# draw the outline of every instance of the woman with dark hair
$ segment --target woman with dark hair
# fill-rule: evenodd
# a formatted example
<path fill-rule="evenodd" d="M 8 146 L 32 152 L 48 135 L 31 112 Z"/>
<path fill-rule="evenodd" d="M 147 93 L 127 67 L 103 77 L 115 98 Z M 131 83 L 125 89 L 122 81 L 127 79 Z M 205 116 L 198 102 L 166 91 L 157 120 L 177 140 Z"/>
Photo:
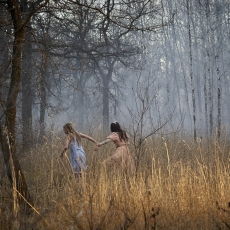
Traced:
<path fill-rule="evenodd" d="M 86 165 L 86 158 L 84 150 L 81 144 L 81 138 L 85 138 L 91 141 L 96 144 L 99 144 L 94 139 L 84 134 L 78 132 L 74 130 L 72 123 L 68 123 L 63 126 L 63 130 L 64 132 L 67 136 L 65 146 L 61 154 L 61 158 L 68 148 L 70 149 L 70 161 L 73 173 L 74 173 L 75 177 L 81 176 L 82 170 L 86 170 L 87 166 Z"/>
<path fill-rule="evenodd" d="M 129 150 L 128 146 L 127 146 L 129 138 L 127 134 L 124 130 L 122 130 L 118 122 L 113 122 L 115 123 L 111 123 L 110 130 L 111 128 L 111 133 L 107 138 L 106 140 L 96 145 L 99 147 L 111 141 L 115 144 L 116 148 L 115 152 L 109 157 L 105 160 L 103 162 L 104 166 L 112 168 L 113 167 L 120 168 L 124 171 L 129 172 L 133 172 L 134 170 L 134 162 Z"/>

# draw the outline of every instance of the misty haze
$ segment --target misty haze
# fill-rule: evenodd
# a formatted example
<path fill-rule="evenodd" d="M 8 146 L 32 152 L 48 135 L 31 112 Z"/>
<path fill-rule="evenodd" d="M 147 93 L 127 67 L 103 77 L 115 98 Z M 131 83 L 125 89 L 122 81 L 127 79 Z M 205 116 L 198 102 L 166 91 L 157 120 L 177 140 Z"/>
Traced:
<path fill-rule="evenodd" d="M 0 0 L 0 135 L 1 139 L 0 176 L 0 229 L 146 229 L 230 229 L 229 125 L 230 119 L 230 42 L 230 2 L 226 0 L 65 0 L 58 1 L 41 0 Z M 118 153 L 129 157 L 126 163 L 134 164 L 130 174 L 116 166 L 108 170 L 103 163 L 116 153 L 121 146 L 125 146 L 127 152 Z M 84 152 L 84 171 L 81 167 L 79 176 L 74 175 L 70 147 L 73 139 Z M 113 131 L 110 124 L 117 124 L 118 131 Z M 76 135 L 72 140 L 69 133 Z"/>

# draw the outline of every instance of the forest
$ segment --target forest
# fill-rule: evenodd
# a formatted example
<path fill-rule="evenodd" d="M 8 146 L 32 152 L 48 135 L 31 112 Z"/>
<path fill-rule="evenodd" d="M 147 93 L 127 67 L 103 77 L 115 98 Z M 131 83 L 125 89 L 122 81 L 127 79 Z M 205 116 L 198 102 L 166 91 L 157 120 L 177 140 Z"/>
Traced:
<path fill-rule="evenodd" d="M 8 230 L 41 229 L 99 229 L 230 229 L 229 125 L 230 119 L 230 43 L 230 4 L 229 0 L 39 0 L 0 0 L 0 169 L 0 229 Z M 107 144 L 96 151 L 93 144 L 84 139 L 83 144 L 86 154 L 88 168 L 80 181 L 76 181 L 71 172 L 68 151 L 62 159 L 58 158 L 64 146 L 63 126 L 68 122 L 72 122 L 77 131 L 90 135 L 98 141 L 103 141 L 110 132 L 110 122 L 118 121 L 130 137 L 129 147 L 135 161 L 135 175 L 129 177 L 117 172 L 107 173 L 100 163 L 114 151 L 112 144 Z"/>

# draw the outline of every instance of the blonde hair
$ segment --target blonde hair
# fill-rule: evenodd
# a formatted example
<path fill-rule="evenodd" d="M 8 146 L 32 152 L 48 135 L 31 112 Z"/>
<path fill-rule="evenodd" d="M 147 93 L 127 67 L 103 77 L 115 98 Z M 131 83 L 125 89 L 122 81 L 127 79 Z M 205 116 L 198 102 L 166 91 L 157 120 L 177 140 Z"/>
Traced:
<path fill-rule="evenodd" d="M 69 140 L 72 140 L 75 136 L 76 138 L 76 139 L 79 145 L 81 144 L 81 138 L 78 132 L 75 131 L 73 127 L 72 123 L 68 123 L 63 126 L 63 127 L 67 133 Z"/>

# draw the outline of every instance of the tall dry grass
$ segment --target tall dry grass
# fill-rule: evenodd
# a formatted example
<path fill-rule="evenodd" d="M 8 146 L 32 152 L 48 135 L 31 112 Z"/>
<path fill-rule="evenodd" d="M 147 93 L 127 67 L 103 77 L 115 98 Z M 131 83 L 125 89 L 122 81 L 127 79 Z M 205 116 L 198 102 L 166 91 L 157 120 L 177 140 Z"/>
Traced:
<path fill-rule="evenodd" d="M 32 196 L 34 200 L 33 213 L 29 218 L 22 215 L 14 217 L 11 210 L 11 192 L 5 175 L 1 175 L 0 192 L 0 229 L 61 229 L 65 230 L 86 229 L 135 229 L 139 230 L 144 229 L 230 229 L 230 211 L 229 204 L 230 200 L 229 153 L 229 144 L 225 139 L 221 142 L 198 140 L 197 145 L 191 141 L 176 137 L 164 138 L 155 138 L 146 140 L 140 152 L 140 164 L 135 175 L 131 176 L 121 175 L 118 171 L 112 172 L 106 172 L 101 165 L 101 161 L 113 152 L 114 146 L 110 143 L 94 152 L 94 144 L 83 141 L 84 148 L 86 152 L 88 168 L 84 176 L 77 181 L 72 175 L 67 154 L 63 159 L 59 158 L 64 142 L 54 135 L 50 139 L 44 139 L 43 146 L 37 146 L 29 153 L 21 157 L 20 161 L 24 170 L 28 185 Z M 134 148 L 130 144 L 130 148 L 134 153 Z"/>

